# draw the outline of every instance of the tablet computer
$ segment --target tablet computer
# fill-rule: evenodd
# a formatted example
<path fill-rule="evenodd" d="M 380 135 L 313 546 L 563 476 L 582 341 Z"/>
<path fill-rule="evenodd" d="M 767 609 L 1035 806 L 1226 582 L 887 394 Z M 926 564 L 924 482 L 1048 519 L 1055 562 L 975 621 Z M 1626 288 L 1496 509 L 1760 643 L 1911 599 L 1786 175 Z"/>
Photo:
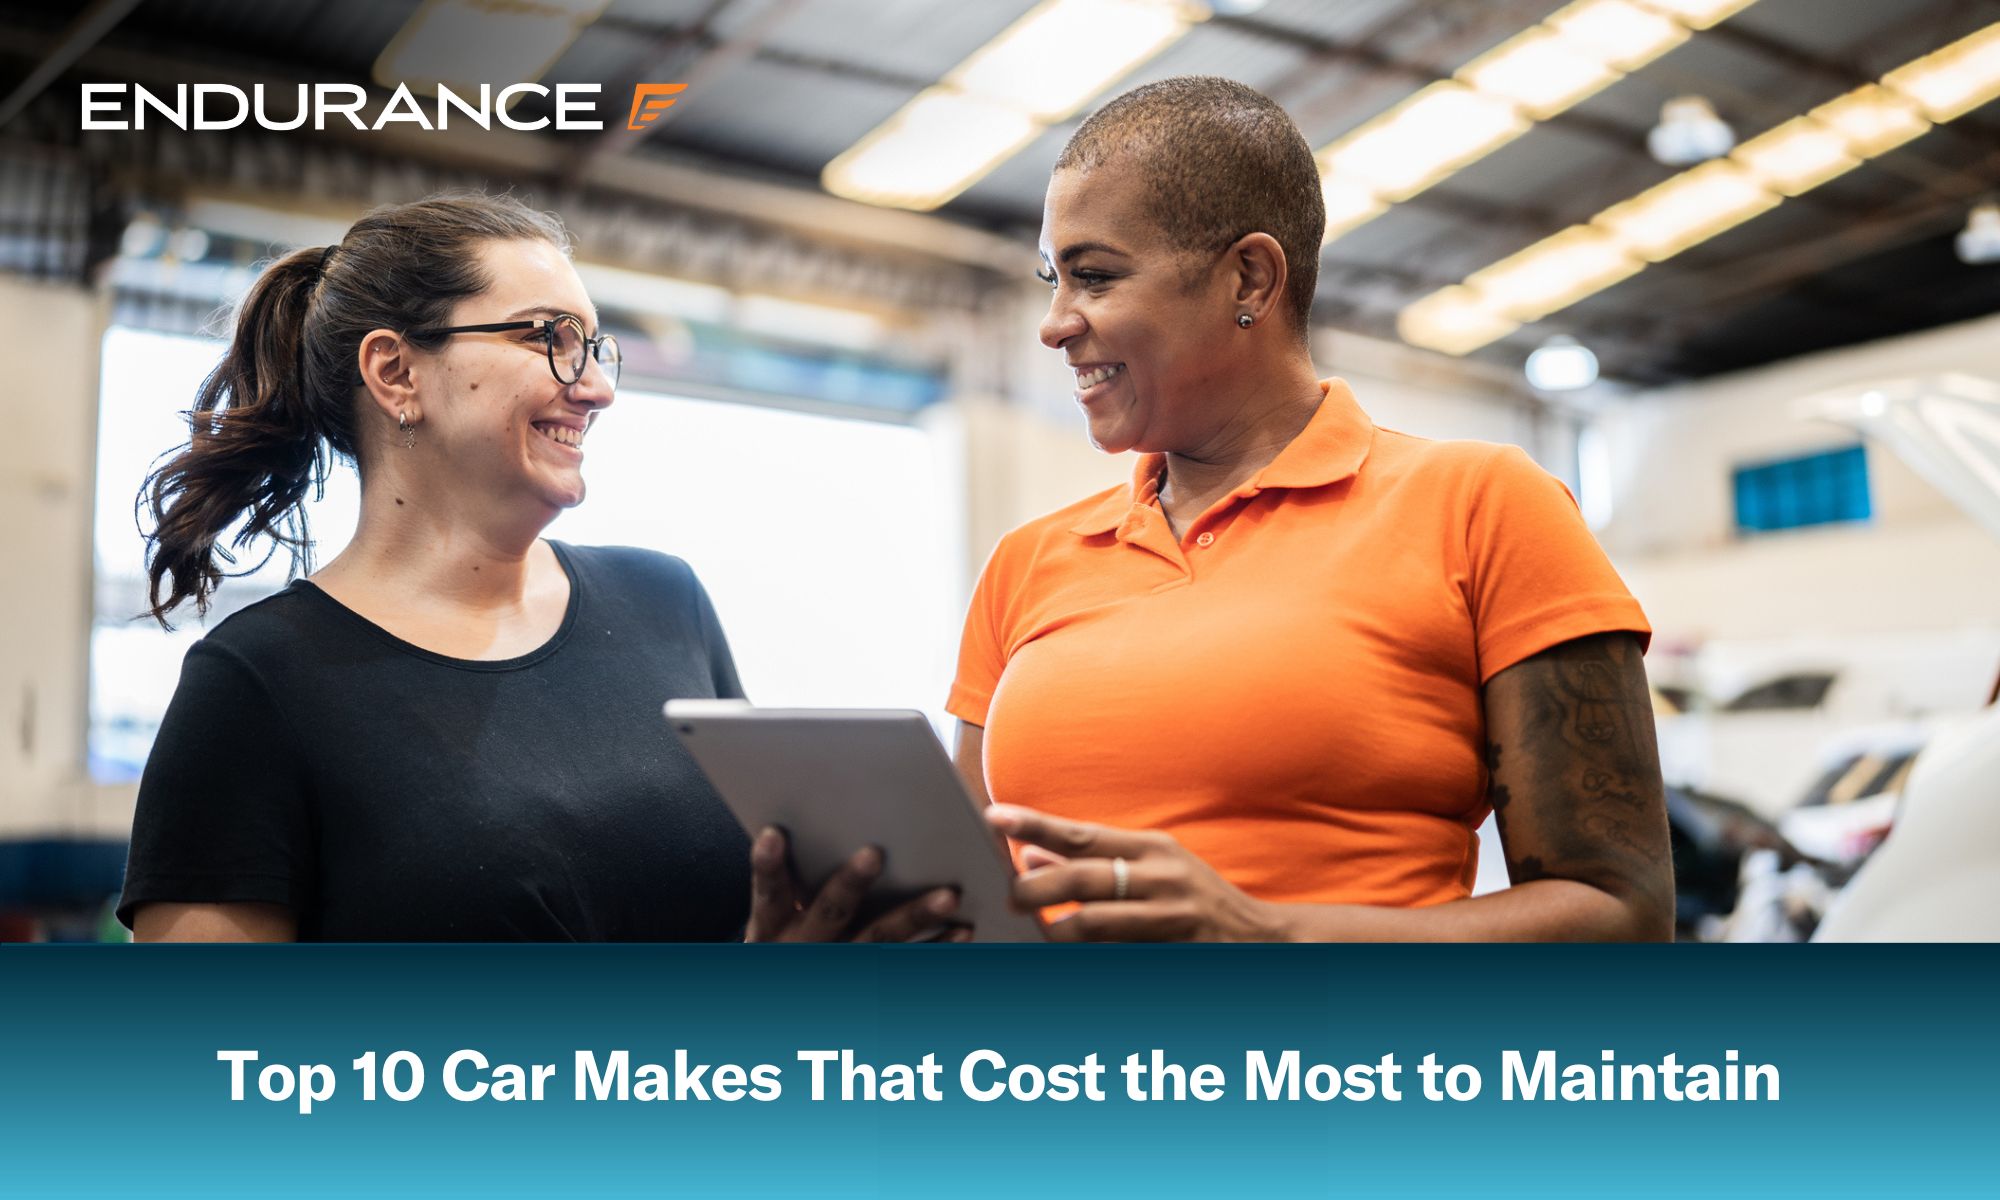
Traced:
<path fill-rule="evenodd" d="M 834 870 L 863 845 L 876 845 L 883 853 L 883 871 L 871 893 L 870 911 L 880 911 L 936 887 L 953 885 L 960 890 L 959 918 L 972 925 L 978 941 L 1046 941 L 1038 917 L 1013 910 L 1007 902 L 1014 869 L 1000 839 L 984 822 L 924 715 L 910 710 L 762 709 L 741 701 L 673 700 L 665 704 L 665 718 L 747 832 L 774 825 L 787 832 L 793 864 L 807 895 L 815 894 Z"/>

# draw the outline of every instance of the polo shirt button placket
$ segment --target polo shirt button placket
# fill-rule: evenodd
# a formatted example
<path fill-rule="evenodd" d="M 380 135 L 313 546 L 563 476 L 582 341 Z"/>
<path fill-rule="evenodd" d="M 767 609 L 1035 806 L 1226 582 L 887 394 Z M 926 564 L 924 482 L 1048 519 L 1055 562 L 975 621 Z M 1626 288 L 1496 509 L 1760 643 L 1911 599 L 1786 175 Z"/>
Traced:
<path fill-rule="evenodd" d="M 1201 547 L 1209 547 L 1215 540 L 1215 534 L 1211 531 L 1203 531 L 1195 540 L 1197 545 Z"/>

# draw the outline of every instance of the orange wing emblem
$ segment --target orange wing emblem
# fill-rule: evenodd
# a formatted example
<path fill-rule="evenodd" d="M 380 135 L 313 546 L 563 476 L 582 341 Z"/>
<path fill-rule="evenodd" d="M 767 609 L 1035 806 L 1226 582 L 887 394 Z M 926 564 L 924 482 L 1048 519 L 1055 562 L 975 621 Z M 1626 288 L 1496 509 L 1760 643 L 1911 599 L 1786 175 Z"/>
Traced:
<path fill-rule="evenodd" d="M 658 119 L 663 112 L 675 103 L 673 96 L 685 90 L 688 85 L 683 83 L 666 84 L 642 83 L 634 88 L 632 109 L 627 126 L 628 130 L 639 130 Z"/>

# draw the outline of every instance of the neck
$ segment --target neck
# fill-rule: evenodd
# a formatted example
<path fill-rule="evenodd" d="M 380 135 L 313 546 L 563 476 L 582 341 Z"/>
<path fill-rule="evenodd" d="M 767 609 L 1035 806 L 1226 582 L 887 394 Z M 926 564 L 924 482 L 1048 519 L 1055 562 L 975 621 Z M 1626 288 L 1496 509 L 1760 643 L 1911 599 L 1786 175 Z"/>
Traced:
<path fill-rule="evenodd" d="M 1166 452 L 1166 476 L 1160 499 L 1170 513 L 1181 513 L 1197 503 L 1202 510 L 1218 496 L 1234 489 L 1273 461 L 1308 425 L 1323 398 L 1311 360 L 1300 352 L 1262 372 L 1252 371 L 1216 401 L 1219 410 L 1230 415 L 1200 444 Z"/>
<path fill-rule="evenodd" d="M 364 478 L 359 519 L 353 541 L 315 576 L 364 584 L 371 590 L 407 597 L 414 603 L 443 604 L 477 610 L 519 606 L 529 590 L 530 560 L 554 511 L 518 516 L 511 521 L 494 517 L 506 506 L 471 503 L 469 497 L 443 497 L 409 479 L 393 478 L 398 472 L 382 472 L 382 477 Z"/>

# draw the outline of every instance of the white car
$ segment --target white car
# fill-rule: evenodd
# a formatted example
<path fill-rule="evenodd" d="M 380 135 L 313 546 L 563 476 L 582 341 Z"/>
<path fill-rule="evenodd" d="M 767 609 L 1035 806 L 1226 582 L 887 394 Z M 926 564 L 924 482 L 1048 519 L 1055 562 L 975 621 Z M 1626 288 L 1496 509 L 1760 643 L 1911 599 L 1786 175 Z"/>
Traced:
<path fill-rule="evenodd" d="M 1932 739 L 1920 752 L 1904 786 L 1888 838 L 1838 896 L 1814 937 L 1823 941 L 1933 941 L 2000 940 L 2000 703 L 2000 680 L 1982 712 Z M 2000 538 L 2000 384 L 1963 375 L 1952 374 L 1880 384 L 1812 398 L 1802 404 L 1805 414 L 1844 423 L 1891 448 L 1994 535 Z"/>

